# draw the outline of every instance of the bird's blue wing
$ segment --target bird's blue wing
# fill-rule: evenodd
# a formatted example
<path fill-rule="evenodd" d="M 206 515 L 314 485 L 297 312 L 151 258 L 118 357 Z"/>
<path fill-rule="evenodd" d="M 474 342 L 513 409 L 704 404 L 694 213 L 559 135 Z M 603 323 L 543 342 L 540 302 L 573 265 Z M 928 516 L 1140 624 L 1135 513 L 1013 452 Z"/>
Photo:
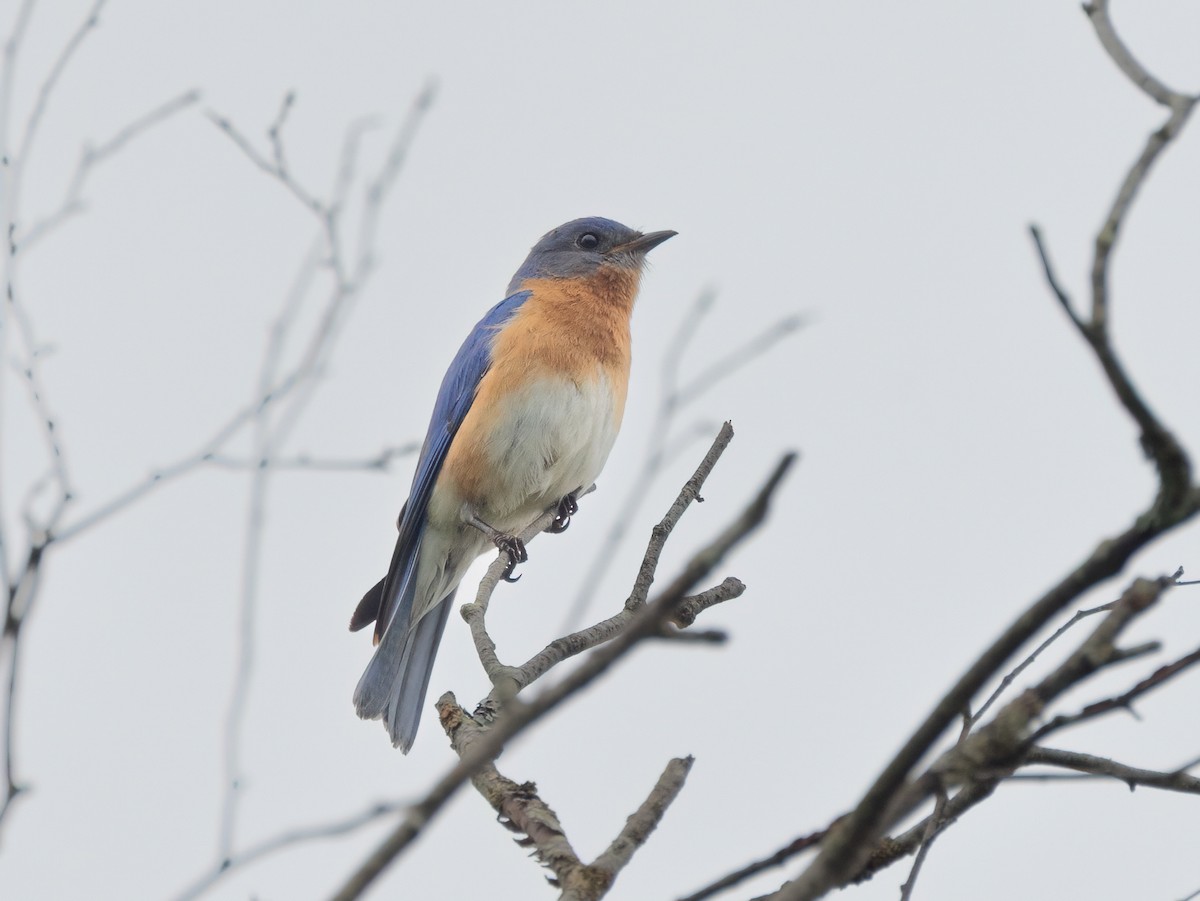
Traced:
<path fill-rule="evenodd" d="M 376 642 L 393 622 L 405 630 L 409 628 L 412 612 L 415 568 L 430 497 L 452 441 L 474 400 L 479 382 L 490 367 L 492 345 L 495 334 L 528 298 L 531 292 L 521 291 L 510 295 L 487 312 L 461 346 L 442 381 L 414 475 L 409 497 L 401 512 L 398 523 L 399 534 L 388 574 L 363 597 L 351 620 L 351 630 L 359 629 L 374 620 Z"/>

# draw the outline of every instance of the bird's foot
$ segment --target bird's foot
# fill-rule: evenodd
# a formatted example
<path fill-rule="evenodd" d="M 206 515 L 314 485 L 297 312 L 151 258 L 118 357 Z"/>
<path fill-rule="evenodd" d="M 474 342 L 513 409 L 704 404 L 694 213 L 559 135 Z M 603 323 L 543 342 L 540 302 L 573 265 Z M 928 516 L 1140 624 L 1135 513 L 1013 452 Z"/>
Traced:
<path fill-rule="evenodd" d="M 513 573 L 517 565 L 528 561 L 528 554 L 524 542 L 516 536 L 499 534 L 494 540 L 497 547 L 500 551 L 506 553 L 508 557 L 508 562 L 501 576 L 505 582 L 514 583 L 520 580 L 520 575 L 513 576 Z"/>
<path fill-rule="evenodd" d="M 508 557 L 508 563 L 502 575 L 503 579 L 508 582 L 517 582 L 521 576 L 513 576 L 513 572 L 518 564 L 526 562 L 529 558 L 524 542 L 518 537 L 504 533 L 496 529 L 473 513 L 469 513 L 463 516 L 467 522 L 488 537 L 500 551 L 505 553 Z"/>
<path fill-rule="evenodd" d="M 568 528 L 572 516 L 577 513 L 579 509 L 576 493 L 572 492 L 563 497 L 558 505 L 556 515 L 551 525 L 547 527 L 546 531 L 555 534 L 562 533 Z"/>

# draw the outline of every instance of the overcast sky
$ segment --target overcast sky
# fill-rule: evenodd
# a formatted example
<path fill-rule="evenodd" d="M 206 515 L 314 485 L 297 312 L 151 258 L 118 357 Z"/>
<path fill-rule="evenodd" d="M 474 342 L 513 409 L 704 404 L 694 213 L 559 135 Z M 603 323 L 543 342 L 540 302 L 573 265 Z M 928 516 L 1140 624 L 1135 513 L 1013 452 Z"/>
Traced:
<path fill-rule="evenodd" d="M 717 291 L 682 367 L 685 378 L 793 313 L 810 324 L 686 408 L 676 431 L 732 419 L 738 435 L 664 557 L 662 578 L 733 515 L 784 450 L 803 452 L 767 528 L 721 568 L 750 587 L 700 623 L 731 632 L 723 649 L 651 645 L 505 752 L 502 772 L 537 784 L 584 858 L 604 849 L 674 755 L 697 756 L 687 787 L 609 897 L 670 900 L 846 811 L 953 679 L 1022 608 L 1148 505 L 1155 478 L 1097 366 L 1046 289 L 1025 228 L 1040 222 L 1065 285 L 1083 304 L 1093 236 L 1125 171 L 1165 115 L 1116 71 L 1076 2 L 466 4 L 241 0 L 111 0 L 54 90 L 26 171 L 20 213 L 26 224 L 59 206 L 80 152 L 172 97 L 196 88 L 203 99 L 142 136 L 94 171 L 84 191 L 89 208 L 30 250 L 19 271 L 19 300 L 47 346 L 41 374 L 77 493 L 71 523 L 158 468 L 194 451 L 253 394 L 268 330 L 316 232 L 312 213 L 249 161 L 204 113 L 227 116 L 262 149 L 284 94 L 296 92 L 284 135 L 291 171 L 316 194 L 327 196 L 347 127 L 368 117 L 360 173 L 374 172 L 418 91 L 433 77 L 439 89 L 379 224 L 375 268 L 286 454 L 359 459 L 422 437 L 440 377 L 460 342 L 543 232 L 568 219 L 592 214 L 680 234 L 655 252 L 634 319 L 635 364 L 625 426 L 602 479 L 567 533 L 535 540 L 522 583 L 499 589 L 489 618 L 503 659 L 518 663 L 554 637 L 646 451 L 658 402 L 663 349 L 703 290 Z M 221 803 L 224 720 L 236 657 L 249 475 L 210 467 L 171 484 L 52 554 L 24 650 L 16 761 L 33 790 L 12 809 L 0 854 L 0 893 L 15 898 L 170 899 L 213 864 Z M 345 631 L 354 603 L 386 570 L 414 458 L 381 473 L 287 472 L 270 482 L 237 845 L 417 794 L 454 760 L 430 708 L 410 756 L 395 753 L 379 725 L 356 719 L 349 698 L 371 651 L 369 636 Z M 919 899 L 1179 899 L 1200 887 L 1196 798 L 1104 783 L 1006 785 L 939 840 L 920 875 Z M 1162 160 L 1128 222 L 1113 270 L 1115 342 L 1146 397 L 1189 448 L 1200 449 L 1200 264 L 1200 139 L 1195 124 Z M 476 794 L 465 790 L 370 897 L 440 900 L 552 898 L 540 872 Z M 1059 745 L 1169 770 L 1200 753 L 1200 684 L 1194 677 L 1146 700 L 1138 712 L 1064 734 Z M 324 898 L 384 834 L 382 826 L 308 847 L 231 876 L 209 898 Z M 1134 53 L 1173 88 L 1200 91 L 1200 7 L 1180 2 L 1118 3 L 1115 20 Z M 19 539 L 21 500 L 46 463 L 23 384 L 10 370 L 0 398 L 4 524 Z M 593 620 L 613 613 L 626 595 L 644 540 L 702 454 L 707 439 L 689 443 L 645 497 L 590 609 Z M 43 78 L 91 2 L 44 0 L 35 7 L 20 58 L 10 120 L 19 135 Z M 472 705 L 488 688 L 458 616 L 451 618 L 430 689 Z M 1197 646 L 1200 604 L 1182 589 L 1132 635 L 1165 642 L 1164 662 Z M 1137 556 L 1136 573 L 1200 572 L 1200 529 L 1195 524 Z M 1130 685 L 1157 663 L 1141 660 L 1067 697 L 1064 711 Z M 843 894 L 854 901 L 895 900 L 907 863 Z M 728 897 L 765 893 L 798 869 L 793 862 Z M 1133 571 L 1099 588 L 1084 604 L 1111 601 Z M 18 0 L 0 0 L 0 31 L 12 28 Z"/>

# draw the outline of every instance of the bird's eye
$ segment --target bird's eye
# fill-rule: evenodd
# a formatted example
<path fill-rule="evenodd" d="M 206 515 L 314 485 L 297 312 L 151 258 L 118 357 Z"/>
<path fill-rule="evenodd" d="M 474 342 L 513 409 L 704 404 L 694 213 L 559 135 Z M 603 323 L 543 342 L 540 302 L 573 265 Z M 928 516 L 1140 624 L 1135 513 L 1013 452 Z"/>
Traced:
<path fill-rule="evenodd" d="M 587 250 L 594 250 L 600 243 L 598 236 L 592 233 L 585 233 L 578 238 L 577 243 L 580 248 Z"/>

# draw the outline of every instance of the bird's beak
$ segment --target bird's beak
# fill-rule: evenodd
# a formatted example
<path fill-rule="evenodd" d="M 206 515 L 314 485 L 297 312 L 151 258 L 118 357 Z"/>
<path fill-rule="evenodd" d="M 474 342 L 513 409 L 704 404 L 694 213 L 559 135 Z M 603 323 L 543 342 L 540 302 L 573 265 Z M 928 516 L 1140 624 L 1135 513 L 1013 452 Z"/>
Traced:
<path fill-rule="evenodd" d="M 679 233 L 672 230 L 663 230 L 644 234 L 626 243 L 613 247 L 610 253 L 623 253 L 644 254 Z"/>

